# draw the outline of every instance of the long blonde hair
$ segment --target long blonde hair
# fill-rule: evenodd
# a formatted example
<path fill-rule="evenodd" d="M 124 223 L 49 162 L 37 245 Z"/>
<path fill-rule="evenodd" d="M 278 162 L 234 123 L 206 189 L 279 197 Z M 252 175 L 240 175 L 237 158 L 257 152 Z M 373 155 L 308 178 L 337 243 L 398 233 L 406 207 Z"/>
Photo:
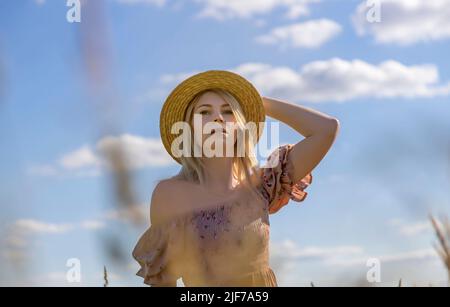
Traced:
<path fill-rule="evenodd" d="M 181 156 L 180 160 L 182 167 L 178 175 L 179 178 L 190 182 L 194 182 L 200 184 L 204 184 L 205 178 L 204 165 L 201 159 L 194 156 L 193 151 L 194 151 L 192 121 L 194 107 L 203 94 L 207 92 L 212 92 L 218 95 L 229 104 L 237 122 L 238 135 L 243 135 L 243 143 L 244 154 L 239 156 L 235 155 L 233 158 L 233 176 L 240 183 L 245 182 L 247 187 L 252 192 L 257 192 L 255 187 L 260 181 L 258 174 L 259 170 L 258 163 L 254 153 L 254 146 L 253 141 L 246 129 L 246 119 L 243 111 L 237 99 L 232 94 L 225 90 L 218 88 L 213 88 L 201 92 L 196 95 L 190 103 L 185 113 L 185 120 L 191 127 L 191 142 L 190 146 L 191 154 L 188 156 Z M 234 153 L 238 152 L 236 148 L 240 139 L 235 144 Z"/>

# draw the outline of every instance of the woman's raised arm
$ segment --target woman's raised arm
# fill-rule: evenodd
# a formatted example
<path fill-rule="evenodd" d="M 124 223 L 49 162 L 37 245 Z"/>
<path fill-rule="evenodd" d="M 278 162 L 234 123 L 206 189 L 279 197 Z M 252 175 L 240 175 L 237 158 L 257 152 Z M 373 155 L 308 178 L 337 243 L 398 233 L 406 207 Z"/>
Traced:
<path fill-rule="evenodd" d="M 327 115 L 316 110 L 295 104 L 267 97 L 262 97 L 265 110 L 268 116 L 286 124 L 298 132 L 306 138 L 295 144 L 290 154 L 290 158 L 294 167 L 294 173 L 291 175 L 294 182 L 302 179 L 313 170 L 324 157 L 331 147 L 339 131 L 340 123 L 336 118 Z"/>

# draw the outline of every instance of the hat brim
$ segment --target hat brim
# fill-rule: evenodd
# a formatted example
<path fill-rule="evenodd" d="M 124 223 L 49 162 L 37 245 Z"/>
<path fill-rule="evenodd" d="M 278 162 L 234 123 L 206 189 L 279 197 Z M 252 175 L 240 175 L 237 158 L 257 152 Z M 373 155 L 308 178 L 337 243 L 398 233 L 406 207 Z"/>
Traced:
<path fill-rule="evenodd" d="M 208 89 L 217 88 L 226 90 L 234 96 L 238 100 L 246 118 L 247 122 L 254 122 L 257 128 L 256 143 L 261 136 L 265 120 L 265 113 L 262 98 L 255 87 L 247 80 L 238 74 L 229 71 L 219 70 L 210 70 L 192 76 L 180 83 L 168 96 L 162 108 L 160 116 L 160 129 L 161 139 L 166 150 L 177 162 L 181 164 L 180 159 L 174 156 L 171 150 L 171 145 L 178 135 L 171 133 L 171 128 L 175 123 L 184 121 L 185 112 L 191 101 L 198 93 Z"/>

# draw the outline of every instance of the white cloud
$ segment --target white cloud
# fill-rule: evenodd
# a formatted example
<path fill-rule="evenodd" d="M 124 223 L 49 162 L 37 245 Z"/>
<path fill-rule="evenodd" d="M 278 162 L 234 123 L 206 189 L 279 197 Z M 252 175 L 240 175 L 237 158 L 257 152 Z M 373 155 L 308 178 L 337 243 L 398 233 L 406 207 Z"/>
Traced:
<path fill-rule="evenodd" d="M 450 6 L 448 0 L 428 0 L 424 1 L 418 0 L 381 0 L 381 22 L 369 22 L 366 17 L 368 9 L 365 1 L 358 6 L 352 18 L 356 30 L 359 35 L 370 35 L 374 37 L 376 42 L 385 44 L 392 43 L 402 45 L 408 45 L 420 42 L 436 41 L 450 38 Z"/>
<path fill-rule="evenodd" d="M 139 169 L 149 167 L 157 167 L 170 165 L 174 162 L 170 155 L 166 152 L 160 139 L 148 138 L 127 134 L 123 134 L 118 136 L 107 136 L 99 140 L 95 146 L 84 145 L 77 149 L 65 154 L 53 165 L 36 165 L 29 167 L 28 173 L 32 175 L 41 175 L 50 176 L 68 174 L 85 177 L 88 176 L 99 176 L 105 170 L 111 170 L 112 168 L 109 158 L 115 152 L 122 152 L 125 165 L 130 169 Z"/>
<path fill-rule="evenodd" d="M 36 236 L 47 235 L 61 235 L 77 229 L 81 229 L 91 231 L 98 230 L 106 227 L 106 223 L 101 220 L 85 220 L 78 223 L 50 223 L 34 219 L 20 219 L 8 226 L 2 249 L 2 256 L 10 261 L 22 261 L 26 260 L 27 251 L 31 247 L 33 240 Z"/>
<path fill-rule="evenodd" d="M 27 173 L 30 175 L 45 176 L 54 176 L 58 175 L 58 171 L 56 167 L 52 165 L 32 165 L 34 166 L 30 166 L 27 170 Z"/>
<path fill-rule="evenodd" d="M 433 230 L 433 228 L 430 221 L 421 221 L 413 223 L 407 223 L 404 221 L 400 219 L 392 219 L 389 224 L 394 227 L 398 229 L 397 230 L 402 236 L 411 237 L 412 237 L 423 234 L 431 234 Z"/>
<path fill-rule="evenodd" d="M 223 20 L 235 18 L 250 18 L 259 15 L 267 14 L 273 11 L 273 10 L 281 8 L 285 10 L 285 14 L 286 18 L 292 19 L 309 14 L 309 4 L 320 2 L 320 0 L 244 0 L 246 1 L 238 0 L 196 0 L 194 1 L 202 5 L 202 8 L 197 17 L 207 17 L 219 20 Z"/>
<path fill-rule="evenodd" d="M 355 258 L 363 256 L 363 249 L 358 246 L 343 246 L 321 247 L 306 247 L 302 248 L 293 241 L 288 239 L 280 242 L 271 242 L 270 247 L 270 261 L 271 266 L 277 275 L 277 279 L 283 284 L 287 282 L 296 283 L 298 282 L 298 270 L 302 263 L 311 266 L 315 262 L 321 265 Z"/>
<path fill-rule="evenodd" d="M 297 266 L 301 263 L 316 261 L 320 261 L 323 265 L 342 267 L 357 266 L 365 268 L 369 259 L 374 258 L 379 259 L 382 264 L 407 261 L 419 261 L 438 260 L 438 256 L 432 248 L 380 255 L 376 254 L 372 255 L 366 253 L 363 247 L 357 246 L 316 247 L 309 247 L 301 248 L 294 242 L 290 240 L 286 240 L 281 242 L 276 242 L 271 245 L 271 257 L 272 261 L 282 267 L 277 269 L 283 271 L 285 267 L 293 268 Z"/>
<path fill-rule="evenodd" d="M 136 222 L 139 223 L 145 221 L 147 226 L 150 222 L 149 206 L 145 204 L 141 205 L 136 205 L 125 208 L 114 209 L 110 210 L 106 213 L 104 217 L 109 220 L 118 221 L 125 223 L 132 223 Z"/>
<path fill-rule="evenodd" d="M 118 2 L 122 4 L 129 5 L 143 4 L 150 5 L 155 5 L 159 7 L 161 7 L 165 5 L 167 1 L 165 0 L 115 0 Z"/>
<path fill-rule="evenodd" d="M 109 221 L 119 221 L 128 223 L 135 221 L 140 221 L 146 219 L 149 223 L 149 209 L 147 205 L 136 205 L 130 207 L 127 209 L 116 209 L 107 211 L 98 218 L 94 219 L 88 219 L 73 223 L 50 223 L 34 219 L 20 219 L 13 222 L 7 229 L 7 234 L 4 241 L 11 255 L 19 253 L 23 249 L 29 246 L 31 238 L 40 235 L 61 235 L 76 230 L 81 230 L 94 231 L 106 228 Z"/>
<path fill-rule="evenodd" d="M 45 273 L 31 275 L 29 276 L 21 277 L 21 280 L 16 283 L 15 286 L 24 287 L 34 287 L 38 286 L 51 287 L 101 287 L 104 283 L 103 270 L 95 270 L 92 272 L 86 273 L 83 271 L 82 277 L 80 282 L 72 283 L 67 280 L 67 271 L 52 271 Z M 126 281 L 122 275 L 112 272 L 108 268 L 108 279 L 110 287 L 116 283 L 120 282 L 121 284 Z M 12 283 L 9 281 L 8 285 Z"/>
<path fill-rule="evenodd" d="M 146 5 L 153 5 L 158 7 L 162 7 L 169 1 L 165 0 L 114 0 L 116 1 L 120 4 L 129 5 L 137 5 L 141 4 Z M 42 5 L 46 4 L 46 0 L 34 0 L 34 2 L 38 5 Z M 87 1 L 85 0 L 81 0 L 82 5 L 84 1 Z"/>
<path fill-rule="evenodd" d="M 77 224 L 67 223 L 49 223 L 33 219 L 19 219 L 11 225 L 9 233 L 11 234 L 10 238 L 15 239 L 9 242 L 24 242 L 16 239 L 18 239 L 28 235 L 56 234 L 63 234 L 78 228 L 87 229 L 91 230 L 105 227 L 105 225 L 102 221 L 94 220 L 86 220 L 81 222 Z"/>
<path fill-rule="evenodd" d="M 253 64 L 239 67 L 238 70 L 249 71 L 247 75 L 255 84 L 258 88 L 269 95 L 285 97 L 295 101 L 344 101 L 364 97 L 390 98 L 397 97 L 415 98 L 420 97 L 430 97 L 438 95 L 448 95 L 450 91 L 450 83 L 443 85 L 439 85 L 439 75 L 436 67 L 432 65 L 425 65 L 407 66 L 395 61 L 391 60 L 375 65 L 359 60 L 348 61 L 337 58 L 329 60 L 312 62 L 304 65 L 298 72 L 287 67 L 275 67 L 265 64 Z"/>
<path fill-rule="evenodd" d="M 103 221 L 95 220 L 85 220 L 87 221 L 83 221 L 79 224 L 82 229 L 91 230 L 96 230 L 104 228 L 106 226 L 104 222 Z"/>
<path fill-rule="evenodd" d="M 100 164 L 100 160 L 92 150 L 89 146 L 85 145 L 80 148 L 63 156 L 59 162 L 62 167 L 69 170 L 74 169 L 78 169 L 86 167 L 98 167 Z"/>
<path fill-rule="evenodd" d="M 97 144 L 97 150 L 102 154 L 104 158 L 113 151 L 120 148 L 123 151 L 126 164 L 132 169 L 139 169 L 147 167 L 151 167 L 166 166 L 172 164 L 173 160 L 167 152 L 166 152 L 160 139 L 145 138 L 128 134 L 124 134 L 119 136 L 108 136 L 100 140 Z"/>
<path fill-rule="evenodd" d="M 436 251 L 431 248 L 428 249 L 416 250 L 400 253 L 388 255 L 380 256 L 381 262 L 391 262 L 412 261 L 418 261 L 425 260 L 438 259 L 438 257 L 436 253 Z"/>
<path fill-rule="evenodd" d="M 363 254 L 363 248 L 356 246 L 347 246 L 325 247 L 310 247 L 300 248 L 296 243 L 291 240 L 284 240 L 284 241 L 271 244 L 271 257 L 278 258 L 282 258 L 287 261 L 298 260 L 321 261 L 325 261 L 325 262 L 342 257 L 346 258 L 351 256 L 355 256 Z"/>
<path fill-rule="evenodd" d="M 165 74 L 160 77 L 160 82 L 164 84 L 167 84 L 179 82 L 193 75 L 202 72 L 197 70 L 195 71 L 191 71 L 186 73 L 166 74 Z"/>
<path fill-rule="evenodd" d="M 64 233 L 72 229 L 74 227 L 70 224 L 58 224 L 46 223 L 31 219 L 20 219 L 15 222 L 14 227 L 16 232 L 31 234 L 39 234 Z"/>
<path fill-rule="evenodd" d="M 190 2 L 200 6 L 200 10 L 197 15 L 198 18 L 212 18 L 218 20 L 224 20 L 236 18 L 250 18 L 263 15 L 268 14 L 277 9 L 283 9 L 285 12 L 285 18 L 293 19 L 310 14 L 310 10 L 309 6 L 313 3 L 317 3 L 322 0 L 191 0 Z M 149 4 L 161 7 L 166 5 L 172 1 L 165 0 L 115 0 L 124 5 Z M 174 7 L 178 7 L 184 4 L 185 0 L 181 1 L 175 2 Z"/>
<path fill-rule="evenodd" d="M 45 234 L 62 234 L 71 230 L 75 227 L 70 224 L 59 224 L 47 223 L 32 219 L 19 219 L 9 226 L 4 241 L 5 246 L 2 246 L 2 256 L 9 261 L 18 263 L 26 260 L 28 256 L 26 252 L 30 246 L 30 240 L 33 236 Z"/>
<path fill-rule="evenodd" d="M 335 259 L 331 260 L 328 264 L 336 266 L 341 266 L 346 267 L 353 266 L 366 267 L 368 259 L 378 259 L 381 264 L 385 264 L 398 262 L 415 261 L 420 261 L 439 260 L 438 256 L 432 248 L 423 249 L 397 253 L 381 255 L 366 255 L 362 257 L 358 257 L 342 259 Z"/>
<path fill-rule="evenodd" d="M 384 61 L 378 64 L 372 64 L 358 59 L 350 61 L 338 58 L 328 60 L 309 62 L 297 70 L 286 66 L 274 66 L 262 63 L 246 63 L 234 68 L 228 69 L 245 77 L 255 85 L 262 95 L 276 97 L 296 102 L 342 102 L 360 98 L 429 98 L 437 96 L 446 96 L 450 94 L 450 82 L 441 83 L 438 70 L 433 64 L 413 65 L 408 66 L 393 60 Z M 185 76 L 189 76 L 194 73 L 180 73 L 173 75 L 165 75 L 163 80 L 170 80 L 175 83 L 181 81 Z"/>
<path fill-rule="evenodd" d="M 104 222 L 97 220 L 88 220 L 82 221 L 78 224 L 66 223 L 49 223 L 33 219 L 19 219 L 12 224 L 9 229 L 9 234 L 7 242 L 11 245 L 18 247 L 25 245 L 27 237 L 30 236 L 48 234 L 63 234 L 78 228 L 90 230 L 94 230 L 102 228 L 106 226 Z"/>
<path fill-rule="evenodd" d="M 299 48 L 316 48 L 321 46 L 339 34 L 342 29 L 340 25 L 332 20 L 324 19 L 320 19 L 318 20 L 311 20 L 306 22 L 293 24 L 272 29 L 269 33 L 257 37 L 256 41 L 262 44 L 274 45 L 278 45 L 282 48 L 290 47 Z"/>

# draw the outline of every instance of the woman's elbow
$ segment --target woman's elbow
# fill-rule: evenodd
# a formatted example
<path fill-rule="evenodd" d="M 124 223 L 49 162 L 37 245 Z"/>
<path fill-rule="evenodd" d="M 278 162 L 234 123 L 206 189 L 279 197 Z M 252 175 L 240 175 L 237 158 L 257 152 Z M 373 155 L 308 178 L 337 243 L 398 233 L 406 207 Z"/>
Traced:
<path fill-rule="evenodd" d="M 324 128 L 323 133 L 324 134 L 327 136 L 334 138 L 337 136 L 340 130 L 340 123 L 338 119 L 337 118 L 331 117 L 331 118 L 327 120 L 327 123 Z"/>

